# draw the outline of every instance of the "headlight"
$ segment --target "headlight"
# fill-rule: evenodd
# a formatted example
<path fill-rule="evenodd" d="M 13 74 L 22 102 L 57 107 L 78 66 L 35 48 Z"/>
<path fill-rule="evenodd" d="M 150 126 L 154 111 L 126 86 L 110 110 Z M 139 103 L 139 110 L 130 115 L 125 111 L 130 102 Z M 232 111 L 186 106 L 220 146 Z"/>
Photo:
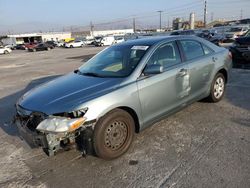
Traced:
<path fill-rule="evenodd" d="M 36 129 L 40 131 L 45 132 L 62 133 L 71 132 L 81 127 L 86 120 L 86 118 L 85 117 L 77 118 L 72 119 L 63 117 L 58 117 L 52 116 L 47 119 L 43 120 L 37 127 Z"/>
<path fill-rule="evenodd" d="M 36 129 L 40 131 L 46 132 L 63 133 L 67 132 L 71 132 L 79 128 L 83 125 L 86 120 L 86 118 L 82 116 L 84 116 L 88 109 L 89 108 L 86 108 L 78 110 L 72 112 L 62 113 L 55 114 L 52 116 L 46 119 L 39 124 Z"/>

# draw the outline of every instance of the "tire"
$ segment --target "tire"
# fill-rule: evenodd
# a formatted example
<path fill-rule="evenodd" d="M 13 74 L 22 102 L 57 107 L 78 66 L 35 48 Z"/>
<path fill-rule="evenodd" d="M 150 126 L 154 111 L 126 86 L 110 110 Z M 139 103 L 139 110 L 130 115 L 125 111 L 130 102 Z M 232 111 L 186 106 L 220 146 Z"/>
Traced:
<path fill-rule="evenodd" d="M 45 50 L 50 51 L 51 49 L 49 47 Z"/>
<path fill-rule="evenodd" d="M 209 102 L 211 102 L 215 103 L 220 101 L 224 96 L 225 92 L 225 88 L 226 84 L 224 75 L 221 73 L 217 73 L 216 76 L 215 76 L 211 86 L 210 93 L 210 94 L 207 99 L 208 99 Z"/>
<path fill-rule="evenodd" d="M 34 52 L 36 52 L 36 49 L 31 50 Z"/>
<path fill-rule="evenodd" d="M 9 54 L 9 52 L 10 51 L 6 50 L 5 49 L 4 54 Z"/>
<path fill-rule="evenodd" d="M 100 46 L 103 47 L 104 45 L 102 42 Z"/>
<path fill-rule="evenodd" d="M 71 45 L 70 48 L 73 48 L 73 45 Z"/>
<path fill-rule="evenodd" d="M 130 114 L 123 110 L 119 109 L 115 109 L 110 112 L 100 119 L 97 123 L 94 130 L 94 134 L 93 143 L 96 155 L 101 158 L 108 160 L 114 159 L 120 156 L 126 152 L 129 148 L 133 140 L 133 136 L 135 131 L 135 126 L 134 121 Z"/>

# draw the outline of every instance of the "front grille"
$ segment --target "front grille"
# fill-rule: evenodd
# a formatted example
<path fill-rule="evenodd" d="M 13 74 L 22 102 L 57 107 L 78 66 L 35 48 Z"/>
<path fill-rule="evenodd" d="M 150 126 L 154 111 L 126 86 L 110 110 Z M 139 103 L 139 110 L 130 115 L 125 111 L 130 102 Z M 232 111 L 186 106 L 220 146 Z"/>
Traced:
<path fill-rule="evenodd" d="M 250 52 L 249 48 L 250 46 L 240 46 L 236 48 L 238 49 L 237 50 L 241 52 Z"/>

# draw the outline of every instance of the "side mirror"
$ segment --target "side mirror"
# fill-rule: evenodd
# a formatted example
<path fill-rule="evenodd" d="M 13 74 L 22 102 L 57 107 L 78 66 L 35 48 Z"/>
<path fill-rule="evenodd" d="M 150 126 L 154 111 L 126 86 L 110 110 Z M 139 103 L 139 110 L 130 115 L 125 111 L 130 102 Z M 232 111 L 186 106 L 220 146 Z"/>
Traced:
<path fill-rule="evenodd" d="M 154 64 L 152 65 L 147 65 L 143 72 L 145 75 L 158 74 L 162 73 L 163 71 L 163 66 L 162 65 Z"/>

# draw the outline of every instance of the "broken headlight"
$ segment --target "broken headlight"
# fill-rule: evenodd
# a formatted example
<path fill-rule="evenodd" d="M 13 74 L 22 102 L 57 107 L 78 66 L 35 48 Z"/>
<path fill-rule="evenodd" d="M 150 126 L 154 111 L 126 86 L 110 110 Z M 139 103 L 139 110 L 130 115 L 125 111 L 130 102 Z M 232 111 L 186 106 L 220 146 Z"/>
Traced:
<path fill-rule="evenodd" d="M 49 117 L 41 122 L 37 127 L 36 129 L 40 131 L 45 132 L 62 133 L 71 132 L 79 128 L 83 125 L 86 120 L 86 118 L 82 116 L 84 116 L 88 109 L 86 108 L 84 109 L 75 111 L 67 113 L 54 114 L 54 115 Z"/>

